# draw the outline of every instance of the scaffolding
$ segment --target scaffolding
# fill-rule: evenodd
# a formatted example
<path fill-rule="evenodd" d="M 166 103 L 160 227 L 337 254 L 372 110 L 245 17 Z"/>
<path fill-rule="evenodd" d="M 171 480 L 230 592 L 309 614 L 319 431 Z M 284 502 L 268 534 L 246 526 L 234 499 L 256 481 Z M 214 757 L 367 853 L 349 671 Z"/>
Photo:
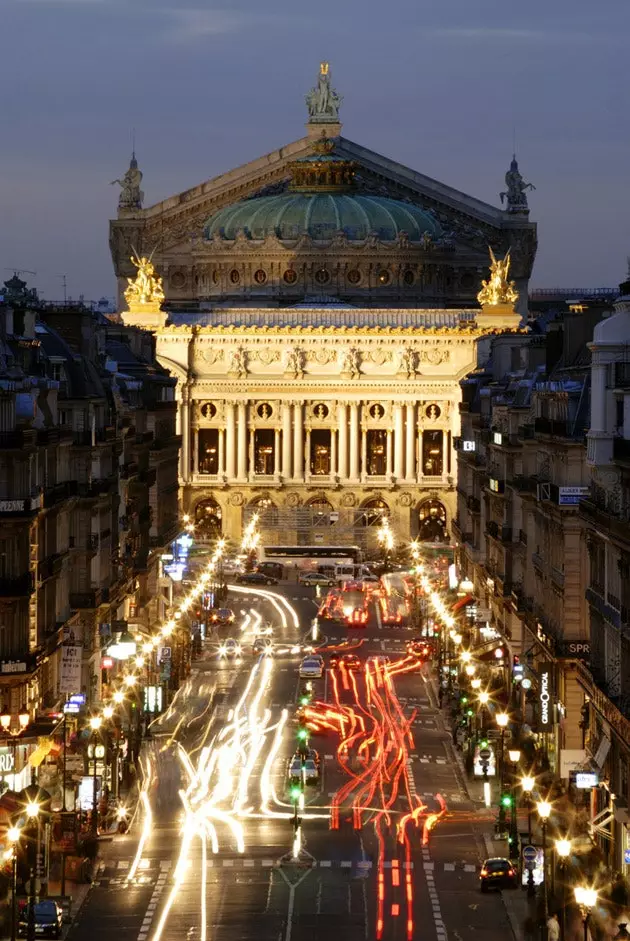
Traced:
<path fill-rule="evenodd" d="M 344 508 L 338 511 L 324 510 L 319 507 L 269 507 L 250 505 L 244 510 L 244 527 L 248 523 L 254 513 L 258 513 L 258 527 L 263 545 L 332 546 L 355 545 L 366 551 L 373 551 L 377 544 L 377 531 L 382 522 L 389 515 L 387 510 L 378 508 Z"/>

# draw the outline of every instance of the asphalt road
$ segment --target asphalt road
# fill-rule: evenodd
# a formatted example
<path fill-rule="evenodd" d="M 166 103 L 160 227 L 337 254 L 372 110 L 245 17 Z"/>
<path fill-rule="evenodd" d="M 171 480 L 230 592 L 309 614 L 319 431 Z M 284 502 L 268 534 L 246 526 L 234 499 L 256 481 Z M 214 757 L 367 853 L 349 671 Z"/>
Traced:
<path fill-rule="evenodd" d="M 296 941 L 325 940 L 331 933 L 348 941 L 381 938 L 385 941 L 504 941 L 512 936 L 501 895 L 479 893 L 477 873 L 483 854 L 483 835 L 491 826 L 483 810 L 469 800 L 435 701 L 435 683 L 430 666 L 393 677 L 393 691 L 406 720 L 413 716 L 405 759 L 409 792 L 396 795 L 388 822 L 382 816 L 376 833 L 375 795 L 362 814 L 362 829 L 354 829 L 351 806 L 341 803 L 338 829 L 331 829 L 330 806 L 349 778 L 337 759 L 338 736 L 313 737 L 310 744 L 320 752 L 322 773 L 319 787 L 309 789 L 302 828 L 303 848 L 298 864 L 291 857 L 293 838 L 286 784 L 286 764 L 295 747 L 295 712 L 300 683 L 296 670 L 301 656 L 290 649 L 304 640 L 318 606 L 314 589 L 284 585 L 272 590 L 285 596 L 297 614 L 298 628 L 287 610 L 251 594 L 235 591 L 228 602 L 238 615 L 230 636 L 246 638 L 259 617 L 272 625 L 277 654 L 251 675 L 256 659 L 246 650 L 238 662 L 217 658 L 217 645 L 209 639 L 188 683 L 155 734 L 145 757 L 151 761 L 152 782 L 144 798 L 153 812 L 149 821 L 142 805 L 130 833 L 103 844 L 98 876 L 69 935 L 70 941 Z M 404 657 L 406 629 L 383 628 L 374 613 L 366 629 L 353 632 L 364 639 L 358 655 L 388 654 L 391 661 Z M 400 843 L 396 825 L 409 809 L 408 800 L 425 805 L 424 818 L 442 808 L 438 794 L 447 807 L 422 847 L 422 826 L 409 825 L 407 845 Z M 228 804 L 239 798 L 238 824 L 198 813 L 208 795 L 208 782 L 220 779 Z M 336 684 L 339 704 L 369 712 L 367 684 L 359 680 L 355 697 L 349 683 Z M 247 748 L 251 763 L 245 779 L 229 775 L 230 748 Z M 335 691 L 328 672 L 314 683 L 314 698 L 333 702 Z M 348 638 L 347 629 L 329 623 L 321 626 L 330 643 Z M 213 769 L 204 765 L 204 747 L 213 743 L 224 746 Z M 391 714 L 395 703 L 378 706 L 400 729 L 404 720 Z M 189 787 L 187 814 L 179 793 Z M 178 865 L 183 841 L 190 843 Z M 233 714 L 243 696 L 241 713 Z"/>

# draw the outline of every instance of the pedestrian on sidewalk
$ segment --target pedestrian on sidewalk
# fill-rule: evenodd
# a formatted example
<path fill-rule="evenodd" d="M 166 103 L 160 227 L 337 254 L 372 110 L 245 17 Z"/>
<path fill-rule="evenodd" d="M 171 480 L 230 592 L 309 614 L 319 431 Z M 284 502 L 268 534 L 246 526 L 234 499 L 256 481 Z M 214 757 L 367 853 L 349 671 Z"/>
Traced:
<path fill-rule="evenodd" d="M 560 941 L 560 926 L 557 914 L 553 912 L 547 920 L 547 941 Z"/>

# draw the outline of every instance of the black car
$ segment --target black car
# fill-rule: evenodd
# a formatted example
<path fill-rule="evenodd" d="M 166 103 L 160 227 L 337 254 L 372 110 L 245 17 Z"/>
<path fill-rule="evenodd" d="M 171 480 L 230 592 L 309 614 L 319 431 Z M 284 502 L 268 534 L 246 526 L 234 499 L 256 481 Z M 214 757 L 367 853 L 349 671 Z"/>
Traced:
<path fill-rule="evenodd" d="M 237 579 L 237 583 L 246 585 L 253 584 L 277 585 L 279 581 L 275 578 L 260 572 L 252 572 L 240 575 Z"/>
<path fill-rule="evenodd" d="M 499 888 L 497 889 L 516 887 L 518 883 L 518 874 L 516 869 L 507 858 L 497 857 L 486 859 L 482 866 L 480 874 L 480 888 L 483 893 L 490 888 Z"/>
<path fill-rule="evenodd" d="M 42 900 L 34 904 L 34 915 L 35 935 L 39 937 L 60 938 L 62 931 L 62 923 L 63 915 L 61 907 L 53 900 Z M 26 936 L 28 932 L 28 925 L 29 907 L 24 905 L 19 918 L 19 936 Z"/>

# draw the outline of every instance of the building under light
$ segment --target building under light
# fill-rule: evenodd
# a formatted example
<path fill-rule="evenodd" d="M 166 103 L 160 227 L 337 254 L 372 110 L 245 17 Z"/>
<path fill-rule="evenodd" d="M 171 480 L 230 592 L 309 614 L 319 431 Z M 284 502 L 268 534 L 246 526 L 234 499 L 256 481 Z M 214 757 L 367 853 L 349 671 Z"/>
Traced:
<path fill-rule="evenodd" d="M 514 161 L 506 179 L 508 190 L 505 209 L 490 206 L 341 137 L 337 96 L 323 67 L 309 100 L 307 135 L 268 155 L 145 209 L 135 157 L 123 183 L 117 219 L 111 222 L 110 243 L 119 286 L 119 310 L 126 310 L 122 294 L 135 270 L 130 262 L 131 248 L 150 256 L 164 281 L 165 302 L 158 316 L 132 315 L 132 320 L 156 331 L 158 358 L 178 378 L 179 420 L 182 439 L 180 478 L 184 508 L 196 523 L 198 535 L 222 533 L 238 539 L 252 512 L 259 512 L 262 540 L 282 543 L 369 544 L 383 516 L 391 518 L 400 538 L 447 541 L 456 509 L 453 440 L 459 433 L 460 380 L 476 363 L 479 336 L 519 324 L 514 312 L 489 315 L 475 301 L 481 280 L 487 275 L 489 245 L 501 257 L 510 249 L 511 273 L 521 297 L 518 313 L 523 313 L 536 245 L 536 225 L 529 221 L 524 182 Z"/>

